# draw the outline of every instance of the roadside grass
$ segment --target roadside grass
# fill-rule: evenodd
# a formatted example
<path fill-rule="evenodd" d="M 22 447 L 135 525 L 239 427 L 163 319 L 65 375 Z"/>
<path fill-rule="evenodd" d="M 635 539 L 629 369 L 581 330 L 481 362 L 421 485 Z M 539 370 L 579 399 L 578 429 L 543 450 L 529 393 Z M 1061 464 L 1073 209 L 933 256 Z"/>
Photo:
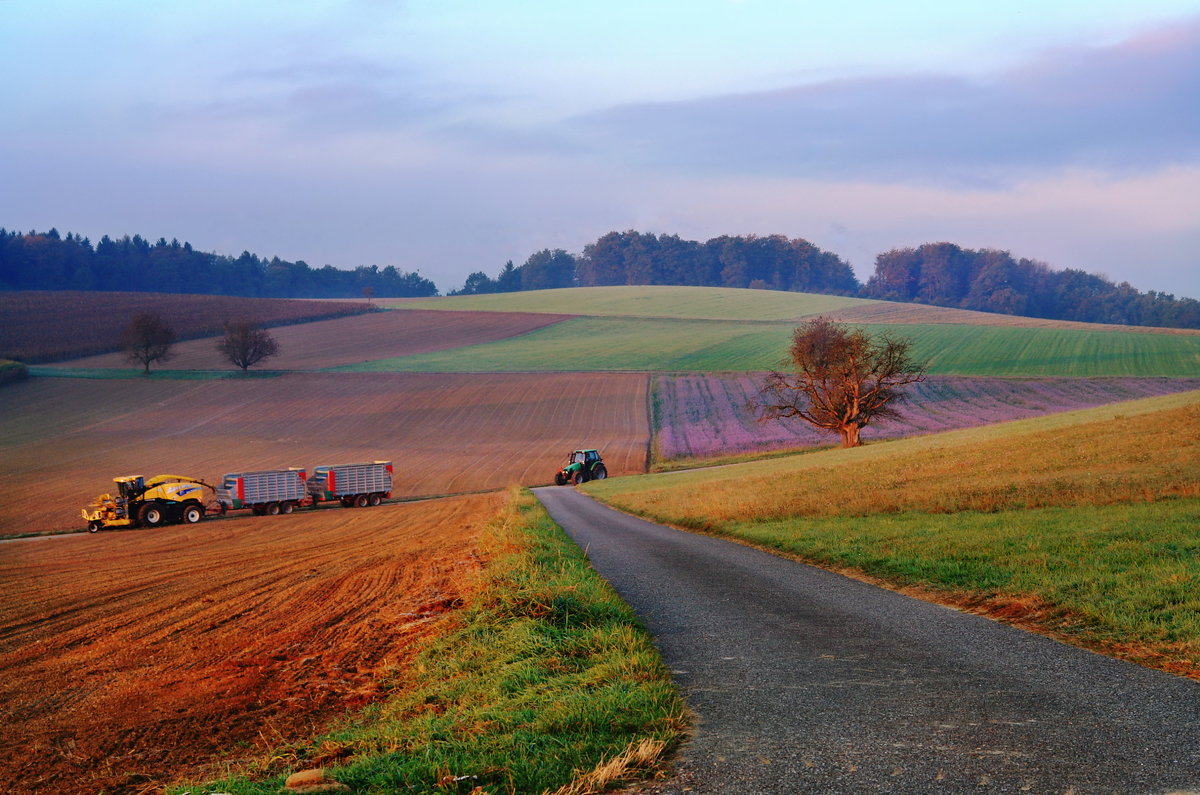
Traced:
<path fill-rule="evenodd" d="M 589 287 L 429 299 L 381 300 L 380 304 L 397 308 L 552 313 L 595 316 L 658 317 L 735 320 L 791 320 L 845 309 L 888 304 L 874 300 L 819 294 L 733 288 L 640 285 Z"/>
<path fill-rule="evenodd" d="M 680 527 L 738 539 L 825 565 L 873 576 L 890 585 L 926 589 L 934 598 L 1048 630 L 1059 638 L 1200 679 L 1200 392 L 1195 391 L 965 430 L 711 469 L 605 480 L 584 485 L 584 491 L 620 509 Z"/>
<path fill-rule="evenodd" d="M 731 372 L 764 371 L 783 366 L 795 323 L 624 317 L 579 317 L 510 339 L 430 353 L 365 362 L 331 369 L 343 371 L 495 372 L 588 371 Z M 867 324 L 862 327 L 872 334 L 887 332 L 913 341 L 915 359 L 930 362 L 929 372 L 939 374 L 1004 376 L 1145 377 L 1195 376 L 1200 358 L 1200 335 L 1171 335 L 1116 331 L 956 325 L 893 325 Z"/>
<path fill-rule="evenodd" d="M 457 625 L 422 651 L 410 669 L 392 671 L 383 681 L 392 694 L 313 740 L 277 749 L 268 761 L 239 775 L 206 785 L 206 789 L 239 795 L 279 792 L 289 771 L 319 767 L 357 792 L 538 793 L 549 791 L 594 791 L 644 775 L 677 741 L 685 725 L 684 706 L 651 640 L 631 610 L 590 567 L 582 551 L 558 528 L 528 491 L 512 491 L 505 512 L 484 531 L 485 565 L 471 597 L 458 614 Z M 174 787 L 171 792 L 195 791 L 193 787 Z"/>

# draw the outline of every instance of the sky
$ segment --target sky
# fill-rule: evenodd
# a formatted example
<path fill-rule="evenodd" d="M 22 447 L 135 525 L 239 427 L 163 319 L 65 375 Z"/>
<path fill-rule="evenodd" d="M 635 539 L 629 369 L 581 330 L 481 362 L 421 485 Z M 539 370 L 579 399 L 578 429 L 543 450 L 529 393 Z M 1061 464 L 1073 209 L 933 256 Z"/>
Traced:
<path fill-rule="evenodd" d="M 1097 273 L 1140 288 L 1200 299 L 1200 0 L 1009 0 L 1005 3 L 857 0 L 526 1 L 442 0 L 211 0 L 195 3 L 0 0 L 0 228 L 178 240 L 233 257 L 244 251 L 322 266 L 392 265 L 431 278 L 445 293 L 475 270 L 495 275 L 509 259 L 519 265 L 538 249 L 562 248 L 576 254 L 607 231 L 638 230 L 701 240 L 725 234 L 779 234 L 806 239 L 850 262 L 861 280 L 870 277 L 877 253 L 943 240 Z"/>

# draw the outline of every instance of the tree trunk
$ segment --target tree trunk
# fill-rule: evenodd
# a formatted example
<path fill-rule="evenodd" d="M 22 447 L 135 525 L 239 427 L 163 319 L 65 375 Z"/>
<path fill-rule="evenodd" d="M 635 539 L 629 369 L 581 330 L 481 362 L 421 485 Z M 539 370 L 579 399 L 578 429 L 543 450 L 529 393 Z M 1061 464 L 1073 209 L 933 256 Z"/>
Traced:
<path fill-rule="evenodd" d="M 844 448 L 849 448 L 861 445 L 859 436 L 860 428 L 856 423 L 842 427 L 839 431 L 841 436 L 841 446 Z"/>

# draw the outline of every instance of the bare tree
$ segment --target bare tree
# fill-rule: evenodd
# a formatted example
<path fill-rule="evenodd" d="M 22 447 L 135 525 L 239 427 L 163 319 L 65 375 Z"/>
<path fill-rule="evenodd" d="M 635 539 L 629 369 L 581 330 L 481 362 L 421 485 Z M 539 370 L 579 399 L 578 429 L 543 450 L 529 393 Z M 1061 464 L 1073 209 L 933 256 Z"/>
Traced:
<path fill-rule="evenodd" d="M 925 365 L 914 361 L 910 356 L 911 340 L 893 338 L 886 334 L 873 338 L 861 329 L 851 329 L 825 318 L 817 318 L 794 330 L 790 353 L 794 373 L 773 372 L 768 375 L 760 392 L 761 402 L 756 404 L 761 420 L 798 417 L 821 429 L 840 434 L 842 448 L 860 445 L 860 430 L 874 420 L 897 416 L 896 404 L 904 398 L 899 388 L 925 380 Z"/>
<path fill-rule="evenodd" d="M 175 332 L 158 313 L 144 312 L 135 315 L 121 336 L 121 346 L 129 360 L 143 365 L 145 374 L 149 374 L 151 362 L 165 362 L 174 357 L 172 348 L 176 340 Z"/>
<path fill-rule="evenodd" d="M 233 364 L 239 367 L 245 372 L 249 367 L 278 354 L 279 350 L 277 342 L 272 335 L 258 324 L 247 320 L 238 320 L 225 323 L 225 336 L 217 342 L 217 350 Z"/>

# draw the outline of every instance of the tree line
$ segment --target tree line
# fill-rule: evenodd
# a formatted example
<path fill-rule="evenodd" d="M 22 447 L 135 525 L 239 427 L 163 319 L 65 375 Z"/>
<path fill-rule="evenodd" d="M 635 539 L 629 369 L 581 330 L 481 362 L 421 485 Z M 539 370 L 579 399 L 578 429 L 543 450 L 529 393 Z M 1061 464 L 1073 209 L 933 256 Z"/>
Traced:
<path fill-rule="evenodd" d="M 561 249 L 542 249 L 518 266 L 509 260 L 494 277 L 480 271 L 469 274 L 463 287 L 449 294 L 465 295 L 584 286 L 623 285 L 719 286 L 823 293 L 920 303 L 1033 317 L 1133 325 L 1200 328 L 1200 301 L 1155 291 L 1141 292 L 1125 282 L 1117 284 L 1102 276 L 1071 269 L 1053 270 L 1047 264 L 994 249 L 969 250 L 947 242 L 895 249 L 877 255 L 874 274 L 862 285 L 847 262 L 803 239 L 776 235 L 721 236 L 701 242 L 670 235 L 631 231 L 606 233 L 576 255 Z M 160 238 L 154 245 L 137 235 L 113 240 L 106 235 L 94 247 L 87 239 L 74 234 L 10 232 L 0 228 L 0 290 L 55 290 L 59 289 L 178 292 L 261 297 L 331 298 L 369 296 L 398 297 L 438 295 L 433 281 L 392 267 L 360 266 L 352 270 L 262 258 L 245 251 L 237 258 L 194 250 L 189 244 Z"/>
<path fill-rule="evenodd" d="M 433 282 L 415 273 L 402 272 L 391 266 L 380 269 L 374 265 L 345 270 L 328 265 L 315 269 L 303 261 L 290 262 L 274 257 L 269 260 L 244 251 L 238 258 L 195 250 L 190 243 L 161 239 L 152 244 L 138 235 L 113 240 L 105 234 L 94 247 L 87 238 L 69 233 L 64 237 L 57 231 L 21 233 L 0 228 L 0 290 L 97 290 L 131 292 L 158 292 L 292 298 L 350 298 L 366 294 L 384 297 L 433 296 L 439 292 Z"/>
<path fill-rule="evenodd" d="M 494 279 L 479 271 L 469 275 L 463 288 L 451 294 L 476 294 L 580 286 L 647 285 L 718 286 L 856 295 L 861 288 L 849 263 L 801 238 L 790 239 L 782 235 L 758 236 L 722 236 L 703 242 L 683 239 L 676 235 L 630 232 L 609 232 L 585 247 L 578 257 L 560 249 L 539 251 L 517 268 L 510 260 Z"/>
<path fill-rule="evenodd" d="M 877 256 L 874 273 L 861 290 L 862 297 L 919 303 L 1033 317 L 1130 325 L 1184 328 L 1200 328 L 1200 301 L 1155 291 L 1141 292 L 1126 282 L 1116 284 L 1102 276 L 1073 269 L 1054 270 L 1044 263 L 1024 258 L 1016 259 L 1007 252 L 989 249 L 971 250 L 946 242 L 891 250 Z"/>
<path fill-rule="evenodd" d="M 897 248 L 877 255 L 874 274 L 861 285 L 846 261 L 802 239 L 781 236 L 721 236 L 702 243 L 677 237 L 628 231 L 607 233 L 576 256 L 560 249 L 536 252 L 520 267 L 509 261 L 494 279 L 481 272 L 471 273 L 463 288 L 450 294 L 477 294 L 577 286 L 660 284 L 741 287 L 836 294 L 1043 318 L 1144 326 L 1200 328 L 1200 301 L 1155 291 L 1140 292 L 1125 281 L 1117 285 L 1105 277 L 1075 269 L 1053 270 L 1047 264 L 994 249 L 969 250 L 950 243 L 932 243 L 913 248 Z"/>

